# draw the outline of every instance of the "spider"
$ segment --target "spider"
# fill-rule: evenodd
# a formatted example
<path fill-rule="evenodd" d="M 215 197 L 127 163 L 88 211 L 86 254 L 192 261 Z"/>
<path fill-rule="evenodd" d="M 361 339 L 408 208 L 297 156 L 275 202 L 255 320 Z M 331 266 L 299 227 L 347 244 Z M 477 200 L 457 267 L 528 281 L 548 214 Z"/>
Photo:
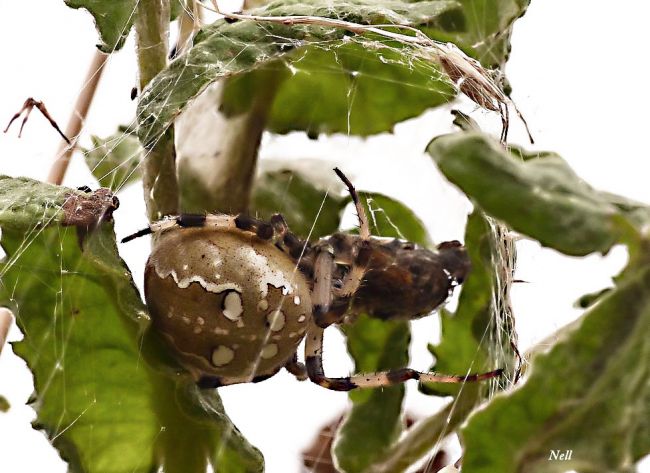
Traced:
<path fill-rule="evenodd" d="M 339 391 L 390 385 L 413 379 L 428 382 L 454 383 L 483 380 L 499 376 L 502 370 L 462 376 L 420 372 L 410 368 L 333 378 L 324 374 L 322 359 L 324 329 L 331 325 L 346 323 L 362 312 L 384 320 L 417 318 L 428 314 L 446 300 L 456 285 L 461 284 L 471 269 L 465 248 L 457 241 L 442 242 L 434 252 L 409 242 L 371 237 L 366 214 L 354 186 L 337 167 L 335 172 L 347 187 L 359 217 L 359 235 L 336 233 L 313 243 L 301 240 L 290 231 L 284 218 L 277 213 L 267 222 L 244 215 L 209 214 L 168 217 L 124 238 L 122 243 L 153 233 L 157 241 L 145 267 L 145 298 L 155 327 L 173 349 L 179 361 L 202 388 L 212 388 L 244 382 L 259 382 L 271 377 L 284 367 L 300 380 L 309 379 L 323 388 Z M 297 347 L 305 337 L 305 364 L 298 362 Z"/>

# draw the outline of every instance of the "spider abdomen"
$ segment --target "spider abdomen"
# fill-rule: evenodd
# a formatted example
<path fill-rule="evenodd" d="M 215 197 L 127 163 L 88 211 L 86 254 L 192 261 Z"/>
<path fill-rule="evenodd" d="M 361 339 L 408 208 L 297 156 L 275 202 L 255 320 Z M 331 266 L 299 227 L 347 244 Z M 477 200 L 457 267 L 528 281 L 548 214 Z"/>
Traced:
<path fill-rule="evenodd" d="M 160 236 L 146 265 L 145 278 L 145 295 L 154 326 L 163 336 L 174 350 L 180 362 L 197 378 L 217 378 L 218 385 L 232 384 L 266 378 L 276 373 L 292 356 L 305 333 L 311 313 L 311 302 L 308 284 L 289 256 L 267 241 L 262 240 L 252 234 L 233 229 L 203 227 L 164 232 Z"/>

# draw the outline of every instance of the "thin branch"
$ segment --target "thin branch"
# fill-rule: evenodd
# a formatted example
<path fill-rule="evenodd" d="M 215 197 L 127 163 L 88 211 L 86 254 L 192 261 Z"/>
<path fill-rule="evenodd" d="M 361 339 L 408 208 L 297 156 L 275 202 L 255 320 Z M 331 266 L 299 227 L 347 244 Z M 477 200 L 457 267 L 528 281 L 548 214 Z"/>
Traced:
<path fill-rule="evenodd" d="M 108 55 L 96 50 L 84 81 L 84 85 L 78 96 L 66 128 L 65 135 L 70 138 L 71 143 L 61 143 L 56 155 L 53 163 L 48 175 L 47 182 L 54 184 L 60 185 L 64 178 L 66 172 L 73 152 L 91 103 L 96 92 L 97 86 L 102 74 Z"/>
<path fill-rule="evenodd" d="M 143 181 L 144 195 L 149 221 L 155 221 L 166 215 L 178 214 L 178 184 L 176 172 L 175 154 L 173 129 L 171 127 L 157 139 L 154 144 L 147 146 L 147 154 L 143 163 Z M 168 36 L 170 7 L 169 0 L 139 0 L 137 5 L 135 26 L 137 51 L 139 70 L 139 83 L 141 91 L 167 64 L 168 46 Z"/>

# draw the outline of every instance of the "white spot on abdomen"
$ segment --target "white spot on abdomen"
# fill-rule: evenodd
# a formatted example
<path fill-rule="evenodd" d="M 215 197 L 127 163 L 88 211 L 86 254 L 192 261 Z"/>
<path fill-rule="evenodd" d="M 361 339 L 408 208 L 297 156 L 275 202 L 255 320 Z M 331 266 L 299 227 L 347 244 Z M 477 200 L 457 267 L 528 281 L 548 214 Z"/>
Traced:
<path fill-rule="evenodd" d="M 234 358 L 234 351 L 230 348 L 222 345 L 214 349 L 212 353 L 212 363 L 216 366 L 223 366 L 231 362 Z"/>
<path fill-rule="evenodd" d="M 299 305 L 300 303 L 300 297 L 296 295 L 293 300 L 295 305 Z"/>
<path fill-rule="evenodd" d="M 239 293 L 235 291 L 229 291 L 226 295 L 224 299 L 224 306 L 223 315 L 228 319 L 234 322 L 239 321 L 243 311 L 242 301 Z"/>
<path fill-rule="evenodd" d="M 266 299 L 262 299 L 258 304 L 258 308 L 260 311 L 264 311 L 268 309 L 268 302 Z"/>
<path fill-rule="evenodd" d="M 266 359 L 268 359 L 274 357 L 278 352 L 278 348 L 276 344 L 269 344 L 265 346 L 264 346 L 261 351 L 261 358 Z"/>
<path fill-rule="evenodd" d="M 267 315 L 267 321 L 269 325 L 270 330 L 276 332 L 281 330 L 285 326 L 286 318 L 284 313 L 280 310 L 274 310 Z"/>

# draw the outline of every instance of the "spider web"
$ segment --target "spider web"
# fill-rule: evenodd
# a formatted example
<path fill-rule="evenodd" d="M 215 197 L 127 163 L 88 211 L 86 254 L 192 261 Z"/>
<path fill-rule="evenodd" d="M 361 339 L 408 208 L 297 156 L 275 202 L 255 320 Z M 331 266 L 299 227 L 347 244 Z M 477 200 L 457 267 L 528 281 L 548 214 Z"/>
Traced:
<path fill-rule="evenodd" d="M 274 158 L 294 162 L 310 156 L 322 159 L 337 152 L 339 162 L 346 166 L 355 157 L 353 180 L 358 188 L 371 190 L 373 186 L 380 189 L 389 184 L 394 184 L 401 168 L 411 167 L 410 186 L 397 190 L 394 196 L 412 204 L 412 208 L 425 220 L 435 241 L 462 237 L 463 211 L 469 207 L 455 191 L 447 187 L 430 162 L 423 160 L 420 151 L 431 137 L 450 128 L 449 121 L 444 112 L 438 111 L 436 116 L 427 113 L 424 121 L 398 127 L 398 131 L 404 133 L 401 143 L 408 142 L 409 151 L 400 156 L 401 165 L 396 167 L 393 156 L 376 157 L 393 137 L 381 136 L 372 143 L 363 143 L 350 133 L 355 117 L 354 107 L 359 97 L 358 80 L 351 80 L 345 92 L 347 133 L 338 136 L 309 141 L 295 134 L 282 137 L 264 135 L 261 154 L 262 161 Z M 295 429 L 292 439 L 311 437 L 319 424 L 324 424 L 333 413 L 342 411 L 346 402 L 340 395 L 335 399 L 328 392 L 302 385 L 296 387 L 293 380 L 286 377 L 282 383 L 238 386 L 223 392 L 227 412 L 231 413 L 252 443 L 259 445 L 266 454 L 269 471 L 276 471 L 280 464 L 274 457 L 274 447 L 268 443 L 269 432 L 256 433 L 252 424 L 246 427 L 247 420 L 238 421 L 237 412 L 241 405 L 252 405 L 261 397 L 274 399 L 274 415 L 269 423 L 274 425 L 291 424 Z M 514 264 L 512 246 L 504 244 L 504 251 L 496 257 L 495 266 L 503 269 L 506 274 L 500 282 L 502 290 L 495 297 L 494 330 L 486 331 L 485 344 L 490 347 L 503 346 L 499 341 L 492 341 L 489 337 L 513 337 L 511 312 L 509 308 L 508 289 L 512 282 L 510 270 Z M 406 49 L 391 42 L 379 38 L 372 41 L 372 47 L 385 52 L 374 59 L 379 63 L 404 65 L 408 69 L 428 72 L 434 78 L 442 78 L 439 68 L 422 58 L 417 48 Z M 124 184 L 115 189 L 120 193 L 122 208 L 116 217 L 118 235 L 123 235 L 143 226 L 145 222 L 142 203 L 138 188 Z M 334 55 L 334 65 L 318 68 L 311 66 L 309 74 L 340 75 L 346 61 L 337 54 L 344 47 L 346 56 L 357 54 L 347 44 L 369 45 L 368 40 L 349 37 L 347 43 L 335 42 L 309 42 L 310 48 Z M 343 339 L 332 330 L 327 332 L 326 371 L 334 375 L 351 369 L 350 361 L 344 354 Z M 149 242 L 144 238 L 127 249 L 121 248 L 137 282 L 142 281 L 142 272 Z M 76 164 L 67 179 L 68 185 L 87 185 L 95 181 L 84 169 L 76 155 Z M 417 190 L 426 186 L 442 188 L 440 199 L 446 202 L 442 208 L 432 209 L 430 203 L 438 198 L 424 199 Z M 300 74 L 305 58 L 304 53 L 288 59 L 282 59 L 281 64 L 293 74 Z M 498 118 L 479 110 L 465 99 L 462 105 L 481 114 L 481 120 L 491 121 L 487 128 L 491 130 L 498 128 Z M 432 93 L 440 93 L 439 89 L 414 81 L 399 84 Z M 357 79 L 364 74 L 390 85 L 390 80 L 365 71 L 347 70 L 348 74 Z M 109 152 L 129 138 L 129 133 L 121 133 L 106 144 Z M 300 428 L 304 410 L 315 414 L 319 409 L 326 415 L 314 416 L 313 423 Z M 66 333 L 53 333 L 53 341 L 62 350 L 66 350 Z M 432 333 L 435 316 L 419 322 L 426 330 L 415 331 Z M 116 119 L 111 117 L 96 128 L 111 131 Z M 385 166 L 393 170 L 394 176 L 379 176 L 377 170 Z M 39 141 L 29 154 L 41 157 L 43 143 Z M 503 231 L 495 223 L 493 227 L 495 240 L 503 240 Z M 74 425 L 75 421 L 57 426 L 59 436 Z M 509 355 L 498 350 L 491 355 L 497 362 Z M 410 364 L 422 370 L 429 361 L 416 360 Z M 288 397 L 286 392 L 295 393 L 288 405 L 276 400 Z M 26 233 L 23 245 L 27 247 L 36 236 Z M 426 398 L 427 412 L 431 414 L 432 398 Z M 103 110 L 99 96 L 93 109 Z M 292 41 L 285 38 L 277 38 L 278 45 Z M 128 81 L 120 80 L 122 84 L 136 80 L 133 73 Z M 28 127 L 38 128 L 33 117 Z M 418 396 L 414 392 L 412 385 L 409 389 L 411 397 Z M 30 133 L 25 133 L 22 144 L 29 139 Z M 91 145 L 85 145 L 88 150 L 100 149 Z M 449 222 L 445 229 L 440 225 L 441 221 Z M 294 441 L 281 443 L 283 449 Z M 44 156 L 40 162 L 45 163 L 50 156 Z M 366 156 L 357 157 L 363 148 Z M 132 160 L 140 159 L 138 154 L 133 154 Z M 338 191 L 331 183 L 324 183 L 332 186 L 332 192 Z M 124 95 L 128 94 L 128 87 L 123 87 Z M 291 452 L 293 456 L 298 460 L 298 452 Z M 50 103 L 51 93 L 44 98 Z M 137 166 L 128 172 L 137 173 Z M 286 409 L 292 410 L 294 414 L 287 414 Z M 307 401 L 299 400 L 304 396 L 308 397 Z M 82 414 L 91 407 L 82 408 Z M 348 221 L 354 217 L 348 213 Z M 54 471 L 50 464 L 47 470 Z M 128 124 L 134 126 L 137 120 Z"/>

